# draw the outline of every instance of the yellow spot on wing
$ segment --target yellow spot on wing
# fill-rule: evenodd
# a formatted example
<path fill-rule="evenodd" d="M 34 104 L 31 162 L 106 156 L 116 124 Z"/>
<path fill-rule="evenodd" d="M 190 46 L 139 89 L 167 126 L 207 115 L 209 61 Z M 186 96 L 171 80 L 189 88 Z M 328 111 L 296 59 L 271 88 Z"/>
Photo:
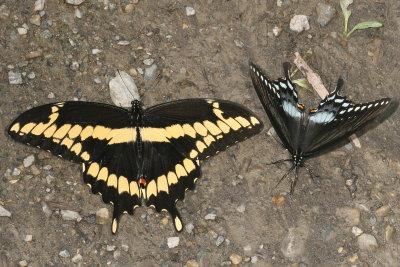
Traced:
<path fill-rule="evenodd" d="M 29 133 L 33 128 L 34 127 L 36 126 L 36 123 L 28 123 L 26 124 L 22 127 L 21 132 L 27 134 L 25 133 Z"/>
<path fill-rule="evenodd" d="M 183 164 L 187 172 L 187 173 L 191 173 L 192 171 L 196 169 L 196 167 L 192 160 L 188 159 L 184 159 L 183 162 Z"/>
<path fill-rule="evenodd" d="M 188 124 L 184 124 L 182 127 L 184 131 L 185 134 L 191 136 L 189 137 L 195 138 L 196 136 L 196 132 L 194 128 L 190 125 Z"/>
<path fill-rule="evenodd" d="M 167 176 L 168 184 L 171 185 L 178 183 L 178 179 L 175 173 L 173 172 L 169 172 Z"/>
<path fill-rule="evenodd" d="M 223 131 L 224 134 L 229 133 L 230 129 L 230 127 L 222 121 L 220 120 L 218 120 L 217 123 L 218 127 Z"/>
<path fill-rule="evenodd" d="M 10 131 L 16 132 L 17 133 L 18 132 L 20 128 L 20 124 L 19 123 L 15 123 L 11 128 Z"/>
<path fill-rule="evenodd" d="M 128 127 L 126 128 L 116 129 L 111 131 L 108 135 L 107 138 L 109 141 L 110 139 L 109 144 L 117 144 L 122 143 L 135 142 L 136 140 L 136 129 L 134 128 Z"/>
<path fill-rule="evenodd" d="M 214 114 L 221 120 L 234 130 L 237 130 L 242 127 L 241 126 L 237 121 L 230 117 L 231 118 L 227 118 L 229 119 L 224 118 L 222 110 L 218 109 L 213 109 Z"/>
<path fill-rule="evenodd" d="M 164 191 L 164 192 L 168 193 L 169 191 L 167 179 L 168 178 L 164 175 L 163 175 L 159 177 L 158 176 L 157 183 L 158 192 Z"/>
<path fill-rule="evenodd" d="M 69 138 L 73 139 L 77 137 L 81 132 L 82 131 L 82 127 L 79 125 L 74 125 L 68 133 Z"/>
<path fill-rule="evenodd" d="M 211 143 L 215 141 L 214 137 L 211 135 L 209 135 L 203 138 L 204 142 L 207 146 L 210 146 Z"/>
<path fill-rule="evenodd" d="M 93 134 L 92 132 L 93 138 L 96 138 L 100 140 L 104 140 L 107 136 L 111 130 L 112 129 L 99 125 L 97 125 L 94 129 Z"/>
<path fill-rule="evenodd" d="M 131 183 L 130 181 L 130 195 L 132 196 L 136 195 L 136 196 L 140 197 L 139 194 L 139 189 L 138 185 L 136 181 L 132 181 Z"/>
<path fill-rule="evenodd" d="M 49 126 L 53 124 L 56 119 L 58 118 L 59 114 L 60 113 L 53 113 L 49 116 L 49 120 L 46 124 L 42 123 L 37 124 L 37 126 L 33 129 L 31 133 L 35 135 L 39 135 L 43 133 Z"/>
<path fill-rule="evenodd" d="M 98 180 L 101 180 L 106 181 L 108 177 L 108 169 L 105 167 L 103 167 L 100 171 L 97 177 Z"/>
<path fill-rule="evenodd" d="M 207 147 L 203 142 L 199 141 L 197 141 L 196 144 L 197 149 L 201 154 Z"/>
<path fill-rule="evenodd" d="M 194 149 L 189 153 L 190 158 L 192 158 L 192 159 L 197 157 L 198 156 L 198 152 Z"/>
<path fill-rule="evenodd" d="M 88 170 L 87 174 L 91 175 L 93 177 L 97 177 L 97 176 L 99 172 L 99 164 L 94 162 L 95 163 L 91 163 Z"/>
<path fill-rule="evenodd" d="M 57 130 L 57 126 L 54 124 L 53 124 L 44 131 L 44 135 L 47 139 L 48 138 L 52 137 L 56 130 Z"/>
<path fill-rule="evenodd" d="M 77 155 L 79 155 L 81 151 L 82 147 L 82 144 L 81 143 L 77 143 L 72 146 L 71 151 L 75 153 Z"/>
<path fill-rule="evenodd" d="M 260 124 L 259 120 L 254 117 L 251 117 L 250 120 L 253 125 L 255 125 Z"/>
<path fill-rule="evenodd" d="M 163 132 L 163 129 L 155 128 L 149 128 L 145 127 L 147 128 L 140 128 L 140 130 L 141 136 L 143 141 L 154 142 L 169 142 L 169 141 Z"/>
<path fill-rule="evenodd" d="M 118 180 L 118 193 L 120 194 L 124 192 L 130 193 L 129 192 L 129 183 L 127 178 L 123 176 L 120 176 Z"/>
<path fill-rule="evenodd" d="M 212 135 L 218 135 L 222 133 L 221 129 L 218 128 L 218 126 L 211 122 L 207 120 L 203 122 L 204 125 Z"/>
<path fill-rule="evenodd" d="M 219 103 L 217 102 L 215 102 L 211 105 L 213 105 L 213 107 L 218 109 L 219 107 Z"/>
<path fill-rule="evenodd" d="M 90 157 L 90 156 L 86 151 L 81 154 L 81 158 L 86 161 L 89 161 Z"/>
<path fill-rule="evenodd" d="M 147 199 L 149 199 L 152 195 L 157 196 L 157 188 L 156 183 L 153 179 L 152 181 L 148 183 L 146 190 L 147 195 Z"/>
<path fill-rule="evenodd" d="M 112 233 L 114 233 L 115 234 L 117 230 L 118 226 L 118 223 L 116 218 L 114 218 L 112 224 Z"/>
<path fill-rule="evenodd" d="M 175 217 L 174 219 L 174 223 L 175 227 L 177 230 L 178 231 L 182 231 L 183 227 L 182 222 L 179 217 Z"/>
<path fill-rule="evenodd" d="M 196 131 L 199 135 L 206 136 L 207 134 L 207 129 L 203 126 L 204 125 L 198 122 L 195 122 L 193 126 Z"/>
<path fill-rule="evenodd" d="M 53 137 L 56 138 L 60 139 L 64 138 L 64 137 L 68 132 L 71 127 L 71 124 L 65 124 L 63 125 L 54 133 Z"/>
<path fill-rule="evenodd" d="M 52 113 L 53 113 L 57 112 L 59 109 L 57 106 L 53 106 L 51 107 Z"/>
<path fill-rule="evenodd" d="M 68 138 L 66 136 L 61 143 L 61 145 L 65 145 L 68 149 L 72 146 L 73 142 L 74 141 Z"/>
<path fill-rule="evenodd" d="M 82 141 L 88 138 L 93 132 L 94 128 L 91 126 L 86 126 L 82 131 L 80 134 L 80 138 Z"/>
<path fill-rule="evenodd" d="M 244 118 L 240 116 L 236 117 L 235 120 L 239 122 L 243 127 L 246 127 L 250 125 L 250 122 Z"/>
<path fill-rule="evenodd" d="M 183 137 L 185 133 L 184 132 L 181 125 L 177 124 L 170 126 L 165 128 L 165 129 L 169 134 L 172 138 L 176 138 Z"/>
<path fill-rule="evenodd" d="M 118 185 L 118 180 L 116 175 L 114 174 L 112 174 L 108 177 L 107 184 L 110 187 L 114 187 L 116 190 Z"/>
<path fill-rule="evenodd" d="M 180 178 L 184 176 L 187 176 L 187 173 L 185 169 L 181 164 L 177 164 L 175 167 L 175 171 L 177 175 L 178 178 Z"/>

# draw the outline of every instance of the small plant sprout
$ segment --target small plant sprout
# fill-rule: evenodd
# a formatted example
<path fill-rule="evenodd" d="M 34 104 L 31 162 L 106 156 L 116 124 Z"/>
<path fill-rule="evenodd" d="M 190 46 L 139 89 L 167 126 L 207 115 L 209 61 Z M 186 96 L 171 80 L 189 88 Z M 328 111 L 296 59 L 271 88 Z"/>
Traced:
<path fill-rule="evenodd" d="M 353 27 L 349 32 L 348 29 L 348 22 L 349 18 L 351 15 L 351 11 L 347 9 L 349 5 L 353 3 L 353 0 L 340 0 L 340 4 L 344 18 L 344 29 L 343 34 L 342 36 L 344 40 L 347 40 L 354 31 L 359 30 L 370 28 L 378 28 L 383 26 L 383 24 L 379 22 L 375 21 L 367 21 L 359 23 Z"/>
<path fill-rule="evenodd" d="M 298 86 L 310 91 L 311 92 L 313 92 L 313 88 L 312 87 L 306 78 L 302 78 L 298 79 L 295 79 L 291 81 Z M 299 70 L 298 68 L 294 67 L 294 68 L 290 74 L 290 77 L 294 77 Z M 308 50 L 305 54 L 304 58 L 313 54 L 312 50 Z"/>

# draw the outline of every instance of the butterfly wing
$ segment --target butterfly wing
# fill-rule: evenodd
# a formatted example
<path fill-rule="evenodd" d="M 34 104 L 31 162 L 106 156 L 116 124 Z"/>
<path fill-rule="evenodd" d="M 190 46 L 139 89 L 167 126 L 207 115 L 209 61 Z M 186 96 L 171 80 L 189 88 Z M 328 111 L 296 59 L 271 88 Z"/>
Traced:
<path fill-rule="evenodd" d="M 380 99 L 372 102 L 356 104 L 352 102 L 345 97 L 339 95 L 339 91 L 344 81 L 339 80 L 336 90 L 327 96 L 319 105 L 317 109 L 311 111 L 308 118 L 308 122 L 304 137 L 304 141 L 302 145 L 302 150 L 305 156 L 309 156 L 313 154 L 321 152 L 328 149 L 338 141 L 351 135 L 358 129 L 384 112 L 389 105 L 391 101 L 389 98 Z"/>
<path fill-rule="evenodd" d="M 112 229 L 114 234 L 117 229 L 117 220 L 123 212 L 133 213 L 133 208 L 140 205 L 140 193 L 136 179 L 138 171 L 136 156 L 137 152 L 133 142 L 127 143 L 117 142 L 127 137 L 131 140 L 135 140 L 136 132 L 130 128 L 130 113 L 126 110 L 115 106 L 98 103 L 86 102 L 64 102 L 39 106 L 27 111 L 16 118 L 7 131 L 13 139 L 49 151 L 55 155 L 75 162 L 82 163 L 84 180 L 92 189 L 92 193 L 101 193 L 104 203 L 114 203 L 114 209 Z"/>
<path fill-rule="evenodd" d="M 289 63 L 284 63 L 285 78 L 280 78 L 274 81 L 270 80 L 262 73 L 261 69 L 254 64 L 250 62 L 250 73 L 254 87 L 261 102 L 270 120 L 272 125 L 286 148 L 294 155 L 300 143 L 300 133 L 304 118 L 304 106 L 298 103 L 298 96 L 295 87 L 290 78 L 289 73 Z"/>

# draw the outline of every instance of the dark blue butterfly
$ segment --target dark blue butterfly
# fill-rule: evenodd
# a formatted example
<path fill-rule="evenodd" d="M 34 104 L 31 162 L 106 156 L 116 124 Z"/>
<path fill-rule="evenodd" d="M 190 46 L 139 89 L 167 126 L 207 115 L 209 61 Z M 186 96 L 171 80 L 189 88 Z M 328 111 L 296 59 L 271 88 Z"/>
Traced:
<path fill-rule="evenodd" d="M 297 173 L 298 167 L 304 166 L 304 160 L 319 153 L 325 152 L 337 144 L 343 139 L 348 137 L 361 127 L 385 111 L 391 102 L 390 98 L 386 98 L 366 103 L 356 104 L 338 94 L 343 84 L 343 80 L 339 79 L 335 90 L 322 100 L 317 108 L 306 112 L 304 106 L 298 102 L 298 95 L 296 91 L 294 83 L 290 79 L 289 73 L 290 63 L 284 63 L 284 67 L 285 77 L 273 81 L 267 78 L 255 64 L 250 63 L 250 74 L 255 88 L 259 98 L 277 134 L 285 147 L 292 154 L 292 159 L 276 161 L 276 163 L 287 161 L 292 161 L 292 166 L 287 174 L 285 174 L 280 181 L 292 171 L 294 172 L 294 176 L 291 180 L 291 186 L 290 193 L 293 193 L 298 178 Z"/>

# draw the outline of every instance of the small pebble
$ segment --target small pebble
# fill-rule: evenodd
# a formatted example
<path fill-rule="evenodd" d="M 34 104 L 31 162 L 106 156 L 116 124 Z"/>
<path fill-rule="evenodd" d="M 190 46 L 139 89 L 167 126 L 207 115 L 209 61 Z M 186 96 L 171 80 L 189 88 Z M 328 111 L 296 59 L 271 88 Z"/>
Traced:
<path fill-rule="evenodd" d="M 352 232 L 356 237 L 362 234 L 363 232 L 361 229 L 355 226 L 352 227 Z"/>
<path fill-rule="evenodd" d="M 244 204 L 241 204 L 240 206 L 236 208 L 236 211 L 242 213 L 244 213 L 246 208 Z"/>
<path fill-rule="evenodd" d="M 26 35 L 27 33 L 27 29 L 21 27 L 17 29 L 19 35 Z"/>
<path fill-rule="evenodd" d="M 168 237 L 167 240 L 167 244 L 169 248 L 173 248 L 178 246 L 179 244 L 179 237 Z"/>
<path fill-rule="evenodd" d="M 1 205 L 0 206 L 0 217 L 11 217 L 11 213 L 7 210 Z"/>
<path fill-rule="evenodd" d="M 258 257 L 256 256 L 252 256 L 251 259 L 251 263 L 254 263 L 252 264 L 257 263 L 258 259 Z"/>
<path fill-rule="evenodd" d="M 244 47 L 244 43 L 240 40 L 238 39 L 234 39 L 234 43 L 236 46 L 241 48 Z"/>
<path fill-rule="evenodd" d="M 29 52 L 29 53 L 25 55 L 25 59 L 27 59 L 27 60 L 36 58 L 42 56 L 42 52 L 40 51 L 33 51 Z"/>
<path fill-rule="evenodd" d="M 158 65 L 154 64 L 153 65 L 145 69 L 144 78 L 146 80 L 154 80 L 156 78 L 157 72 L 157 66 Z"/>
<path fill-rule="evenodd" d="M 133 5 L 135 4 L 129 3 L 131 4 L 127 4 L 125 7 L 124 11 L 125 13 L 129 13 L 133 11 L 135 6 Z"/>
<path fill-rule="evenodd" d="M 9 71 L 8 74 L 9 84 L 18 85 L 23 83 L 22 78 L 22 76 L 20 72 L 18 71 Z"/>
<path fill-rule="evenodd" d="M 51 99 L 55 98 L 55 94 L 52 92 L 50 92 L 47 97 L 47 98 Z"/>
<path fill-rule="evenodd" d="M 122 244 L 121 247 L 123 251 L 127 252 L 129 250 L 129 246 L 124 244 Z"/>
<path fill-rule="evenodd" d="M 307 241 L 310 229 L 308 225 L 304 222 L 300 222 L 298 226 L 296 227 L 289 228 L 287 236 L 282 240 L 281 250 L 284 256 L 288 258 L 295 258 L 301 256 L 305 251 L 307 243 Z"/>
<path fill-rule="evenodd" d="M 77 254 L 71 259 L 73 263 L 77 263 L 81 261 L 82 261 L 83 257 L 81 256 L 83 255 Z"/>
<path fill-rule="evenodd" d="M 375 214 L 378 216 L 384 216 L 391 212 L 391 209 L 389 205 L 385 205 L 381 207 L 375 211 Z"/>
<path fill-rule="evenodd" d="M 94 81 L 96 84 L 100 84 L 101 83 L 101 79 L 98 77 L 97 76 L 94 80 Z"/>
<path fill-rule="evenodd" d="M 83 3 L 85 0 L 65 0 L 66 3 L 77 6 Z"/>
<path fill-rule="evenodd" d="M 42 209 L 46 216 L 46 217 L 50 217 L 52 213 L 52 210 L 51 209 L 46 202 L 42 201 L 41 203 Z"/>
<path fill-rule="evenodd" d="M 358 245 L 359 246 L 360 250 L 372 250 L 378 247 L 378 245 L 375 237 L 369 234 L 362 233 L 357 239 Z"/>
<path fill-rule="evenodd" d="M 154 59 L 146 59 L 142 61 L 144 62 L 143 63 L 148 66 L 152 65 L 154 63 Z"/>
<path fill-rule="evenodd" d="M 118 260 L 121 256 L 121 251 L 119 250 L 115 250 L 113 254 L 113 258 L 116 260 Z"/>
<path fill-rule="evenodd" d="M 309 30 L 310 28 L 308 17 L 304 15 L 294 15 L 290 21 L 290 28 L 291 30 L 296 32 L 299 33 L 305 30 Z"/>
<path fill-rule="evenodd" d="M 95 48 L 93 49 L 92 50 L 92 54 L 94 55 L 98 54 L 102 52 L 102 50 Z"/>
<path fill-rule="evenodd" d="M 18 262 L 19 266 L 23 267 L 28 266 L 28 262 L 25 260 L 20 261 Z"/>
<path fill-rule="evenodd" d="M 40 33 L 41 38 L 46 39 L 50 39 L 52 37 L 52 33 L 48 30 L 45 30 Z"/>
<path fill-rule="evenodd" d="M 251 251 L 251 246 L 249 245 L 245 245 L 247 246 L 244 246 L 243 250 L 247 252 Z"/>
<path fill-rule="evenodd" d="M 206 220 L 215 220 L 216 218 L 216 214 L 210 213 L 211 214 L 207 214 L 204 218 Z"/>
<path fill-rule="evenodd" d="M 33 164 L 30 168 L 33 175 L 39 175 L 41 173 L 40 169 L 39 169 L 34 165 Z"/>
<path fill-rule="evenodd" d="M 73 70 L 79 70 L 80 65 L 78 61 L 73 61 L 70 66 L 70 69 Z"/>
<path fill-rule="evenodd" d="M 61 210 L 61 215 L 64 220 L 70 220 L 79 221 L 77 222 L 81 221 L 82 218 L 78 212 L 70 210 Z"/>
<path fill-rule="evenodd" d="M 75 12 L 75 16 L 80 19 L 80 18 L 84 17 L 83 16 L 82 12 L 78 9 L 76 9 Z"/>
<path fill-rule="evenodd" d="M 224 241 L 226 239 L 222 236 L 218 236 L 216 242 L 215 241 L 216 246 L 220 246 Z"/>
<path fill-rule="evenodd" d="M 281 7 L 283 3 L 283 0 L 277 0 L 276 3 L 278 7 Z"/>
<path fill-rule="evenodd" d="M 321 26 L 325 26 L 331 21 L 334 16 L 336 11 L 334 7 L 331 5 L 327 3 L 323 2 L 319 2 L 317 5 L 316 9 L 317 17 L 317 21 Z"/>
<path fill-rule="evenodd" d="M 196 12 L 194 8 L 192 7 L 186 7 L 186 16 L 191 16 L 195 15 Z"/>
<path fill-rule="evenodd" d="M 391 242 L 393 240 L 393 236 L 395 231 L 395 228 L 393 226 L 389 225 L 387 225 L 385 229 L 385 238 L 386 242 Z"/>
<path fill-rule="evenodd" d="M 187 225 L 186 223 L 185 229 L 188 233 L 192 233 L 194 228 L 194 225 L 192 223 L 188 223 Z"/>
<path fill-rule="evenodd" d="M 240 255 L 234 253 L 230 255 L 229 258 L 231 260 L 232 264 L 233 264 L 237 265 L 241 263 L 243 259 L 242 258 Z"/>
<path fill-rule="evenodd" d="M 32 165 L 35 159 L 34 155 L 30 155 L 28 156 L 25 158 L 24 158 L 23 162 L 23 166 L 26 168 Z"/>
<path fill-rule="evenodd" d="M 69 258 L 70 256 L 70 254 L 68 250 L 64 249 L 65 250 L 61 250 L 59 253 L 59 256 L 65 258 Z"/>
<path fill-rule="evenodd" d="M 106 247 L 106 251 L 110 252 L 115 250 L 116 248 L 116 246 L 114 245 L 107 245 Z"/>
<path fill-rule="evenodd" d="M 123 46 L 126 46 L 130 44 L 130 42 L 128 41 L 120 41 L 116 44 Z"/>
<path fill-rule="evenodd" d="M 24 67 L 28 65 L 28 61 L 20 61 L 22 62 L 18 62 L 16 65 L 19 67 Z"/>
<path fill-rule="evenodd" d="M 34 80 L 36 76 L 34 72 L 30 72 L 27 76 L 28 78 L 32 80 L 33 78 Z"/>
<path fill-rule="evenodd" d="M 31 235 L 26 235 L 24 241 L 27 242 L 31 242 L 33 238 L 33 236 Z"/>
<path fill-rule="evenodd" d="M 21 170 L 17 168 L 14 168 L 12 172 L 12 175 L 15 176 L 19 176 L 21 174 Z"/>
<path fill-rule="evenodd" d="M 189 267 L 198 267 L 200 266 L 198 262 L 194 260 L 189 260 L 186 262 L 186 266 Z"/>
<path fill-rule="evenodd" d="M 30 23 L 35 25 L 40 26 L 41 22 L 41 19 L 40 15 L 36 14 L 34 15 L 32 15 L 29 20 Z"/>
<path fill-rule="evenodd" d="M 46 175 L 46 182 L 47 184 L 51 184 L 55 179 L 55 177 L 49 174 L 50 175 Z"/>
<path fill-rule="evenodd" d="M 278 37 L 282 31 L 282 29 L 280 27 L 276 26 L 272 29 L 272 31 L 274 35 L 274 36 Z"/>
<path fill-rule="evenodd" d="M 108 223 L 109 219 L 109 212 L 107 208 L 102 208 L 96 211 L 96 222 L 99 224 L 104 224 Z"/>
<path fill-rule="evenodd" d="M 35 3 L 34 10 L 36 11 L 40 11 L 44 9 L 45 5 L 45 0 L 36 0 Z"/>

